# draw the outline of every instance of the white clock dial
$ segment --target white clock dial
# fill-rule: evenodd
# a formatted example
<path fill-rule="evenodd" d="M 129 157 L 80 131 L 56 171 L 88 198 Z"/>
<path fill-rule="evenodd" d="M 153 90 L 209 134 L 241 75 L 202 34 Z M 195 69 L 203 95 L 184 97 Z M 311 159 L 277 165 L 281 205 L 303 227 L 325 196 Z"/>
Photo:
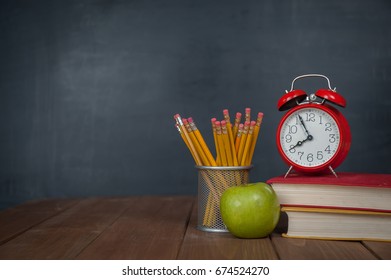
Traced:
<path fill-rule="evenodd" d="M 280 136 L 279 140 L 283 151 L 289 160 L 300 166 L 311 168 L 326 164 L 330 161 L 337 152 L 340 142 L 340 132 L 336 122 L 332 116 L 325 111 L 315 108 L 302 108 L 304 109 L 297 110 L 287 117 L 281 127 Z"/>

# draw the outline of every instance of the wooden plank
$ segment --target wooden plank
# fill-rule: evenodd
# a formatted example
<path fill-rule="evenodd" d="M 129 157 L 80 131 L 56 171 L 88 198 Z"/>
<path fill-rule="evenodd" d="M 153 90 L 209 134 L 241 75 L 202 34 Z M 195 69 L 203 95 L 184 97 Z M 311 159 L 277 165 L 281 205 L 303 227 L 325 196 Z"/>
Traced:
<path fill-rule="evenodd" d="M 46 221 L 39 228 L 66 228 L 89 229 L 97 231 L 102 231 L 116 219 L 129 207 L 131 207 L 140 198 L 136 197 L 105 198 L 88 198 L 81 201 L 78 204 L 54 218 Z"/>
<path fill-rule="evenodd" d="M 269 238 L 255 239 L 240 239 L 235 237 L 229 233 L 216 233 L 200 231 L 196 228 L 197 224 L 197 204 L 193 208 L 191 219 L 180 251 L 177 259 L 217 259 L 221 260 L 230 259 L 278 259 L 277 255 L 274 250 L 271 242 Z"/>
<path fill-rule="evenodd" d="M 29 230 L 21 234 L 15 238 L 0 246 L 0 259 L 73 259 L 100 234 L 103 230 L 117 219 L 129 205 L 130 200 L 122 198 L 92 198 L 83 200 L 67 210 L 62 212 Z"/>
<path fill-rule="evenodd" d="M 78 256 L 78 259 L 176 259 L 187 226 L 190 213 L 194 199 L 193 197 L 144 197 L 139 199 L 136 203 L 125 212 L 103 233 Z"/>
<path fill-rule="evenodd" d="M 345 241 L 338 241 L 303 239 L 287 238 L 281 237 L 281 234 L 274 233 L 272 236 L 272 241 L 281 259 L 290 260 L 294 259 L 305 260 L 340 260 L 345 259 L 354 260 L 358 259 L 367 260 L 378 259 L 359 242 Z"/>
<path fill-rule="evenodd" d="M 26 260 L 45 259 L 74 259 L 79 252 L 83 248 L 94 240 L 98 233 L 91 230 L 86 230 L 73 228 L 69 229 L 54 228 L 52 229 L 33 229 L 23 234 L 0 247 L 0 259 Z"/>
<path fill-rule="evenodd" d="M 0 245 L 33 227 L 71 207 L 78 202 L 77 200 L 65 199 L 58 199 L 54 200 L 48 200 L 32 201 L 0 212 Z"/>
<path fill-rule="evenodd" d="M 386 260 L 391 260 L 391 242 L 378 242 L 370 241 L 366 241 L 362 243 L 365 245 L 363 246 L 365 246 L 377 256 L 378 258 Z"/>

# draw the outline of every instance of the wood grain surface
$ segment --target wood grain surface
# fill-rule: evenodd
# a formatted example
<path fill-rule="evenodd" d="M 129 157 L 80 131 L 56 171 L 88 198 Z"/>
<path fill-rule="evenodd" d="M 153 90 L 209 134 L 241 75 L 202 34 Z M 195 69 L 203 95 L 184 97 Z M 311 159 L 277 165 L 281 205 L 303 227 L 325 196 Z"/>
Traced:
<path fill-rule="evenodd" d="M 215 233 L 200 231 L 197 227 L 197 205 L 195 197 L 189 196 L 131 196 L 133 197 L 69 199 L 57 199 L 31 202 L 0 212 L 0 259 L 111 259 L 115 260 L 126 259 L 148 259 L 167 260 L 178 259 L 187 260 L 191 259 L 198 260 L 206 259 L 227 260 L 244 259 L 327 260 L 359 259 L 364 260 L 391 259 L 391 243 L 386 242 L 334 241 L 284 238 L 281 234 L 282 226 L 277 227 L 275 232 L 268 237 L 257 239 L 237 239 L 229 233 Z"/>

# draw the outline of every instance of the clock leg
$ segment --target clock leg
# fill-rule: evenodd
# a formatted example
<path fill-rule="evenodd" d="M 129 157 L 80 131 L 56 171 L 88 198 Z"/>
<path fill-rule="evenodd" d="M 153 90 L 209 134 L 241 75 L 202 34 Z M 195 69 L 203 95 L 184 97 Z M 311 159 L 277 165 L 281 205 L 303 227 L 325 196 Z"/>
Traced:
<path fill-rule="evenodd" d="M 291 171 L 293 167 L 294 166 L 290 166 L 284 177 L 285 178 L 288 176 Z"/>
<path fill-rule="evenodd" d="M 337 178 L 338 178 L 338 177 L 336 173 L 332 167 L 330 165 L 329 168 L 332 174 Z"/>

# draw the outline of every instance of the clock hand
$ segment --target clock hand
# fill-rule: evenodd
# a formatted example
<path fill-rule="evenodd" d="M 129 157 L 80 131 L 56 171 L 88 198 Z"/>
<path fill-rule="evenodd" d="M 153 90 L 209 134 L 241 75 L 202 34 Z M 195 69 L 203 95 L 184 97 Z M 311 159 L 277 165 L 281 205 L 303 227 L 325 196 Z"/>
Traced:
<path fill-rule="evenodd" d="M 307 138 L 301 141 L 298 141 L 297 144 L 291 147 L 290 147 L 289 151 L 295 148 L 295 147 L 302 146 L 304 142 L 309 141 L 310 141 L 314 138 L 313 137 L 312 135 L 308 135 Z"/>
<path fill-rule="evenodd" d="M 298 119 L 299 117 L 300 122 L 304 129 L 307 135 L 306 139 L 302 140 L 303 141 L 298 141 L 297 144 L 291 147 L 290 147 L 289 151 L 299 146 L 302 146 L 304 142 L 313 140 L 313 136 L 309 133 L 305 125 L 303 118 L 298 114 Z"/>
<path fill-rule="evenodd" d="M 312 137 L 308 131 L 301 116 L 298 114 L 299 119 L 302 125 L 305 130 L 305 131 L 307 134 L 307 135 Z M 308 137 L 307 138 L 308 140 L 312 140 L 312 139 L 308 139 Z"/>
<path fill-rule="evenodd" d="M 307 139 L 306 139 L 302 141 L 298 141 L 297 144 L 289 148 L 291 149 L 288 150 L 291 150 L 297 147 L 302 145 L 306 140 L 307 142 Z"/>

